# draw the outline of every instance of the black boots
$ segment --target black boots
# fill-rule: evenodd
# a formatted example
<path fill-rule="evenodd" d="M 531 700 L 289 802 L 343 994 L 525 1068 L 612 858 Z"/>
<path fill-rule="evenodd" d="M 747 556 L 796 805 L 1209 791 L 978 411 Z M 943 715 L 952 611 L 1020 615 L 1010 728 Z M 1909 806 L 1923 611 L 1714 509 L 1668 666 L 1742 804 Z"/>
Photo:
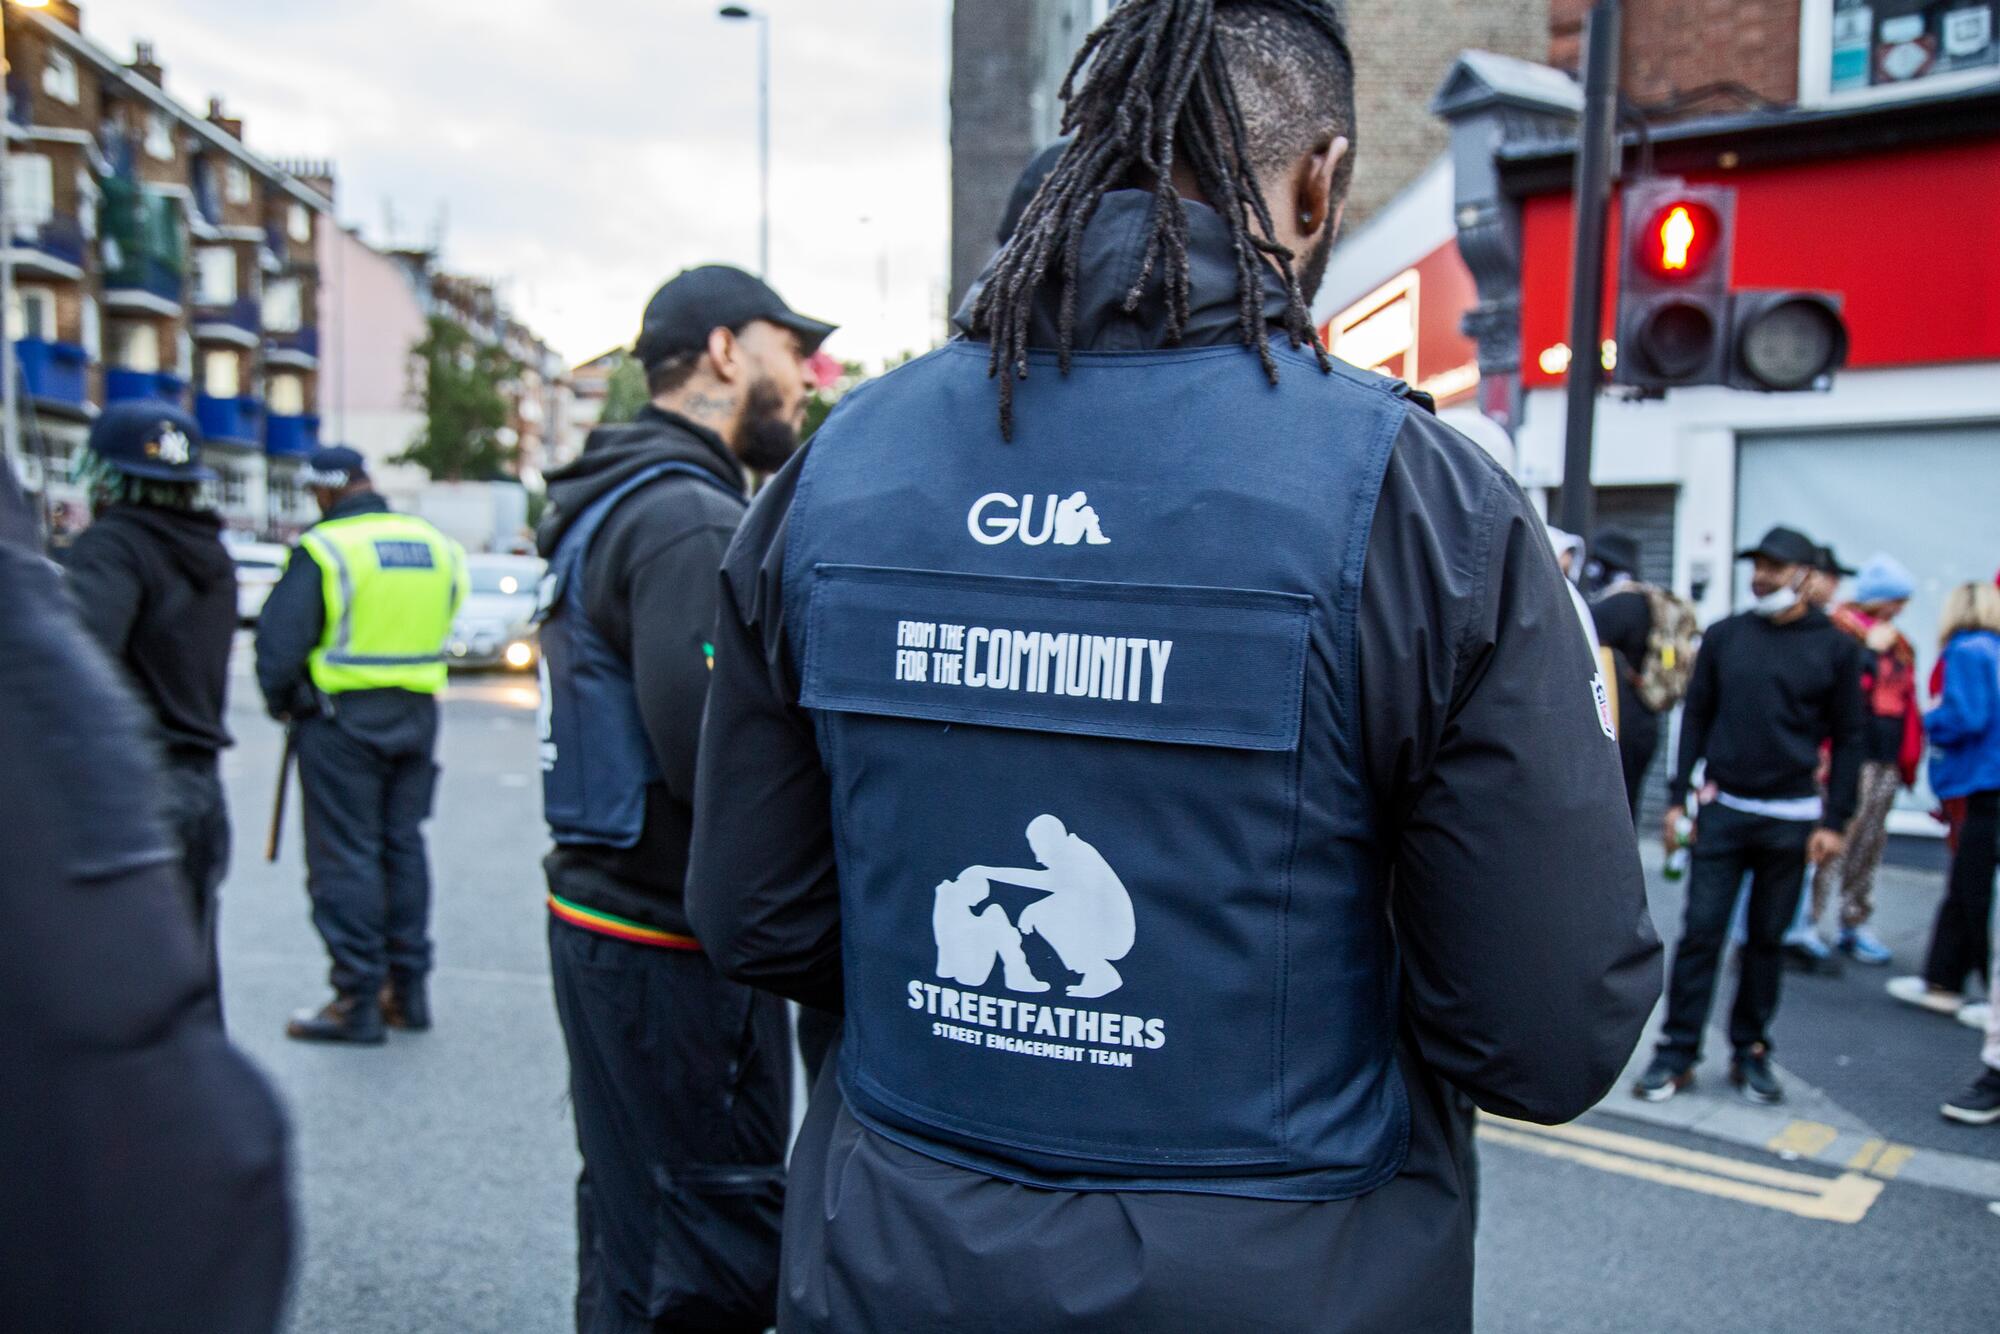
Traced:
<path fill-rule="evenodd" d="M 379 1045 L 385 1041 L 386 1033 L 383 1013 L 377 997 L 372 995 L 339 994 L 319 1010 L 302 1010 L 293 1014 L 286 1027 L 286 1035 L 295 1040 Z"/>
<path fill-rule="evenodd" d="M 388 1027 L 414 1032 L 430 1030 L 432 1023 L 425 978 L 420 977 L 393 976 L 380 992 L 380 1005 L 383 1019 Z"/>

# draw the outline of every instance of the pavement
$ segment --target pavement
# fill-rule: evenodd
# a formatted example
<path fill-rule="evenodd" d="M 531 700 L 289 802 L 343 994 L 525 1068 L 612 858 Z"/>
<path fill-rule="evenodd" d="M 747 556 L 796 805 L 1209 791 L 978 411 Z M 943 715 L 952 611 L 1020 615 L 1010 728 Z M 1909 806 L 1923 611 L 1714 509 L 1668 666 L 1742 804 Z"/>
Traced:
<path fill-rule="evenodd" d="M 577 1163 L 566 1095 L 566 1066 L 548 983 L 534 683 L 522 677 L 461 678 L 444 704 L 443 777 L 431 833 L 438 968 L 432 984 L 437 1029 L 364 1051 L 290 1043 L 281 1034 L 286 1012 L 324 999 L 325 958 L 307 917 L 295 797 L 278 863 L 260 858 L 280 744 L 240 663 L 230 720 L 240 743 L 223 764 L 236 822 L 236 859 L 223 896 L 222 951 L 229 1030 L 275 1082 L 291 1113 L 302 1242 L 287 1327 L 294 1334 L 556 1334 L 569 1329 L 574 1265 L 571 1194 Z M 1488 1117 L 1482 1124 L 1477 1314 L 1481 1331 L 1699 1331 L 1991 1333 L 1993 1256 L 2000 1253 L 2000 1128 L 1955 1127 L 1938 1117 L 1937 1104 L 1976 1074 L 1977 1033 L 1890 1001 L 1881 984 L 1897 971 L 1849 967 L 1838 980 L 1788 974 L 1774 1039 L 1789 1102 L 1775 1109 L 1746 1105 L 1725 1084 L 1726 1043 L 1715 1033 L 1696 1088 L 1662 1105 L 1637 1102 L 1622 1085 L 1571 1127 L 1541 1128 Z M 1918 957 L 1943 882 L 1938 871 L 1886 869 L 1878 894 L 1880 931 L 1903 961 Z M 1654 915 L 1671 944 L 1680 917 L 1680 889 L 1658 875 L 1658 854 L 1646 849 Z"/>

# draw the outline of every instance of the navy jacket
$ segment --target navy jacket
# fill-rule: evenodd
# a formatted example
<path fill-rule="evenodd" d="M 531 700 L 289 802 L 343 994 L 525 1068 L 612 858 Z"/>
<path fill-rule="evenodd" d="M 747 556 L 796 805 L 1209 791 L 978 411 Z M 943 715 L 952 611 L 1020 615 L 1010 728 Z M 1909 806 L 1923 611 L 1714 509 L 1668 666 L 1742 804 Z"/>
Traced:
<path fill-rule="evenodd" d="M 1097 1190 L 1043 1192 L 940 1161 L 861 1127 L 823 1079 L 792 1161 L 781 1328 L 1459 1329 L 1470 1324 L 1473 1214 L 1471 1122 L 1459 1090 L 1491 1111 L 1548 1122 L 1572 1118 L 1600 1098 L 1621 1070 L 1660 987 L 1660 948 L 1648 916 L 1617 764 L 1579 665 L 1588 655 L 1537 514 L 1491 458 L 1422 411 L 1411 411 L 1392 444 L 1366 547 L 1358 613 L 1359 724 L 1365 777 L 1393 873 L 1390 914 L 1401 952 L 1404 994 L 1395 1053 L 1410 1105 L 1409 1148 L 1399 1174 L 1371 1193 L 1327 1203 Z M 826 774 L 784 625 L 786 520 L 800 471 L 796 460 L 759 495 L 726 560 L 688 886 L 690 916 L 715 960 L 731 975 L 831 1009 L 841 1005 L 841 903 Z M 1086 234 L 1077 346 L 1100 351 L 1157 347 L 1162 297 L 1156 278 L 1135 312 L 1123 309 L 1151 196 L 1123 191 L 1107 197 Z M 1191 204 L 1192 344 L 1228 344 L 1237 338 L 1232 256 L 1219 218 Z M 966 419 L 939 428 L 998 438 L 983 360 L 964 356 Z M 1037 344 L 1051 344 L 1055 311 L 1045 303 L 1032 324 Z M 1260 442 L 1247 437 L 1214 446 L 1254 458 Z M 1060 1272 L 1065 1283 L 1021 1281 Z"/>

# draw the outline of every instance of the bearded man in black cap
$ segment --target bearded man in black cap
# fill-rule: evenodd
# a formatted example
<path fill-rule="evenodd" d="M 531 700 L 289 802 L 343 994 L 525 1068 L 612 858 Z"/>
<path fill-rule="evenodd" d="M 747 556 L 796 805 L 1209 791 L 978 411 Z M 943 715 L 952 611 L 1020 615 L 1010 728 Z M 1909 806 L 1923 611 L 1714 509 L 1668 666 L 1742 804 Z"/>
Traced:
<path fill-rule="evenodd" d="M 580 1333 L 663 1329 L 763 1330 L 773 1321 L 791 1062 L 783 1002 L 721 978 L 692 934 L 683 910 L 697 748 L 711 662 L 721 559 L 746 509 L 749 471 L 773 472 L 796 450 L 810 385 L 806 362 L 833 327 L 794 313 L 763 281 L 734 268 L 708 265 L 680 273 L 649 301 L 634 352 L 646 371 L 650 402 L 633 421 L 593 430 L 578 461 L 549 477 L 551 508 L 537 542 L 549 565 L 542 607 L 544 804 L 555 846 L 547 858 L 552 978 L 570 1060 L 572 1100 L 584 1166 L 578 1184 L 579 1278 L 575 1320 Z"/>
<path fill-rule="evenodd" d="M 161 761 L 161 801 L 195 925 L 204 943 L 207 988 L 219 1006 L 216 954 L 216 895 L 230 859 L 230 825 L 218 768 L 219 751 L 234 743 L 223 722 L 231 646 L 237 623 L 236 579 L 208 486 L 217 476 L 201 463 L 202 433 L 188 414 L 165 402 L 137 401 L 111 404 L 93 424 L 80 470 L 90 495 L 95 520 L 74 543 L 67 564 L 68 588 L 84 625 L 127 678 L 146 707 Z"/>

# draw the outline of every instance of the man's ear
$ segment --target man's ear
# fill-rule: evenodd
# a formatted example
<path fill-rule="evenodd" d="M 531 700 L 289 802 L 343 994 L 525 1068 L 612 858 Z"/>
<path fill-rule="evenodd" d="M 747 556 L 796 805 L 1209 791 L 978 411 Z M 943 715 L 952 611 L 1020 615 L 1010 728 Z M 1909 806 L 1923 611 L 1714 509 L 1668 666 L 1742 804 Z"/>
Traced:
<path fill-rule="evenodd" d="M 705 352 L 711 371 L 718 380 L 727 384 L 734 384 L 745 375 L 746 368 L 741 348 L 734 331 L 726 327 L 716 327 L 708 336 Z"/>
<path fill-rule="evenodd" d="M 1317 237 L 1328 225 L 1331 216 L 1336 223 L 1343 202 L 1333 199 L 1333 179 L 1348 150 L 1349 142 L 1345 136 L 1334 136 L 1300 159 L 1293 175 L 1294 218 L 1304 236 Z"/>

